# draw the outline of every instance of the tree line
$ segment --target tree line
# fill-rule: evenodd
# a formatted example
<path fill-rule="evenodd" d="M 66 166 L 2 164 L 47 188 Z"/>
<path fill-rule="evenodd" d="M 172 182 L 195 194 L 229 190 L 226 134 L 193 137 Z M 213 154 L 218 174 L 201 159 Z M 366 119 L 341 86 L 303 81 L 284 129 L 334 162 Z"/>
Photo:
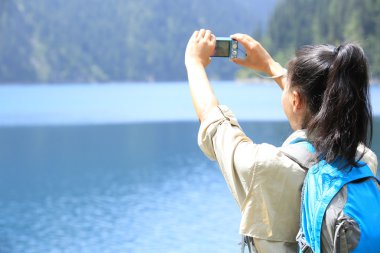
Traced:
<path fill-rule="evenodd" d="M 187 41 L 194 30 L 204 27 L 211 29 L 219 36 L 227 36 L 237 31 L 249 33 L 264 23 L 276 0 L 261 1 L 219 0 L 179 0 L 173 1 L 151 0 L 35 0 L 0 0 L 0 83 L 62 83 L 148 81 L 168 81 L 187 80 L 184 64 L 184 53 Z M 217 79 L 233 79 L 237 68 L 223 60 L 217 60 L 210 69 L 210 75 Z"/>
<path fill-rule="evenodd" d="M 284 64 L 293 56 L 296 49 L 304 45 L 313 44 L 331 44 L 336 46 L 346 42 L 355 42 L 360 44 L 364 49 L 369 62 L 370 70 L 372 78 L 380 78 L 380 0 L 348 0 L 344 1 L 338 0 L 284 0 L 278 2 L 269 21 L 267 33 L 259 38 L 275 59 Z M 249 77 L 253 75 L 251 71 L 243 70 L 237 74 L 241 77 Z"/>
<path fill-rule="evenodd" d="M 0 0 L 0 83 L 69 83 L 143 81 L 182 81 L 186 79 L 183 57 L 187 41 L 193 31 L 202 27 L 209 28 L 218 36 L 227 36 L 236 32 L 249 33 L 264 44 L 273 57 L 284 65 L 293 56 L 296 49 L 306 44 L 314 44 L 327 43 L 335 45 L 350 41 L 361 43 L 369 60 L 372 77 L 379 78 L 380 72 L 380 0 L 266 0 L 243 1 L 239 0 L 183 0 L 173 1 L 151 0 L 32 0 Z M 229 63 L 227 59 L 215 59 L 208 69 L 209 76 L 213 79 L 227 79 L 252 77 L 253 73 Z"/>

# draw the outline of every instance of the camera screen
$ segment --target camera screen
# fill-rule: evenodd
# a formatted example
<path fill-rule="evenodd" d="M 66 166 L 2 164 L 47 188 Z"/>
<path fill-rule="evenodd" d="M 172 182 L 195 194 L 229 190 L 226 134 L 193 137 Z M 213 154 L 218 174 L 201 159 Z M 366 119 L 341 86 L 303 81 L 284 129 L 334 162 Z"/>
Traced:
<path fill-rule="evenodd" d="M 216 43 L 215 52 L 213 56 L 220 57 L 229 57 L 230 55 L 230 42 L 232 41 L 226 40 L 217 40 Z"/>

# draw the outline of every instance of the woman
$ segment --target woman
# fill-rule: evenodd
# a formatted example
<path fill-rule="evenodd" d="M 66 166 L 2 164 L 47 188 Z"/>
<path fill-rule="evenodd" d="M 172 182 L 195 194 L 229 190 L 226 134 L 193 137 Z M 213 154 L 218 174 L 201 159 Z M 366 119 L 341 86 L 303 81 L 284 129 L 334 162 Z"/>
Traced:
<path fill-rule="evenodd" d="M 288 63 L 289 72 L 271 58 L 267 51 L 256 41 L 247 35 L 237 34 L 230 36 L 245 48 L 247 55 L 245 59 L 232 59 L 237 64 L 261 71 L 272 77 L 283 91 L 282 98 L 282 106 L 292 128 L 296 132 L 292 133 L 280 148 L 267 144 L 256 144 L 245 135 L 232 112 L 225 106 L 219 105 L 209 82 L 205 69 L 209 63 L 215 47 L 215 36 L 207 29 L 194 32 L 188 43 L 185 55 L 185 59 L 191 95 L 196 113 L 201 123 L 198 139 L 201 149 L 209 158 L 217 161 L 230 189 L 242 212 L 240 233 L 253 239 L 257 252 L 297 252 L 297 244 L 295 240 L 299 227 L 299 214 L 301 190 L 306 171 L 296 162 L 283 152 L 293 141 L 299 138 L 307 139 L 314 144 L 318 157 L 322 157 L 330 162 L 341 156 L 345 158 L 349 164 L 355 165 L 357 161 L 356 155 L 359 144 L 367 142 L 367 130 L 372 128 L 372 120 L 368 94 L 368 78 L 366 61 L 362 51 L 358 46 L 350 44 L 336 48 L 331 46 L 306 47 L 297 53 L 296 57 Z M 377 159 L 373 152 L 368 149 L 363 149 L 358 157 L 368 164 L 374 173 L 377 168 Z M 328 243 L 330 238 L 326 235 L 321 243 Z"/>

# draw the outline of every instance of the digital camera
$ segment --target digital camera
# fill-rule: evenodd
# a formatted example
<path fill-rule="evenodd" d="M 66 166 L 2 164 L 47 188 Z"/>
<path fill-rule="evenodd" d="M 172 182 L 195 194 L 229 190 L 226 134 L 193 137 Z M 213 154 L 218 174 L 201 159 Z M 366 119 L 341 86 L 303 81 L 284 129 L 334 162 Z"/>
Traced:
<path fill-rule="evenodd" d="M 212 57 L 222 57 L 237 58 L 238 56 L 238 42 L 228 37 L 216 37 L 216 42 L 215 51 Z"/>

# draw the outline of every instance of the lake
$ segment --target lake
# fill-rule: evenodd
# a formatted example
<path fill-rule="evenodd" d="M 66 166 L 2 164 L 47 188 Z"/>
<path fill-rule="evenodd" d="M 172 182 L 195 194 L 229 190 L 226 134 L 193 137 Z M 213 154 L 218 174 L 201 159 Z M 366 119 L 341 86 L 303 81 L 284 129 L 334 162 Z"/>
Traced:
<path fill-rule="evenodd" d="M 240 213 L 215 163 L 207 160 L 197 147 L 196 138 L 199 125 L 192 108 L 188 87 L 182 83 L 140 84 L 125 84 L 38 86 L 0 86 L 0 253 L 76 252 L 109 253 L 182 252 L 239 252 L 240 237 L 238 233 Z M 281 94 L 276 85 L 249 85 L 230 82 L 218 82 L 214 87 L 221 103 L 229 105 L 237 115 L 243 128 L 254 141 L 280 145 L 291 131 L 283 115 L 279 99 Z M 372 103 L 375 114 L 375 130 L 372 148 L 380 154 L 380 106 L 378 100 L 380 90 L 378 86 L 372 88 Z"/>

